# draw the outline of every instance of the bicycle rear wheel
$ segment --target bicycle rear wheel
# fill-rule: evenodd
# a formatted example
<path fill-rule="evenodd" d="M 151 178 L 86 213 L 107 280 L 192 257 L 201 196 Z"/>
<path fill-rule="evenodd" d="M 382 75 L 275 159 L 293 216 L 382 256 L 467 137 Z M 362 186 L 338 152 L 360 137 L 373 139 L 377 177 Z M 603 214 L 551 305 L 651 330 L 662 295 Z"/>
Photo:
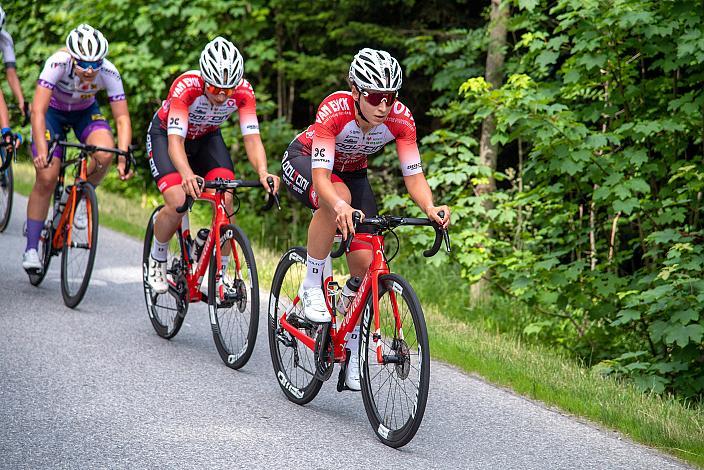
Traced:
<path fill-rule="evenodd" d="M 168 291 L 162 295 L 154 293 L 148 282 L 148 273 L 154 229 L 154 220 L 157 213 L 164 206 L 158 206 L 150 217 L 145 236 L 143 251 L 143 286 L 145 301 L 152 326 L 158 335 L 167 339 L 174 337 L 179 332 L 188 309 L 188 287 L 185 275 L 186 271 L 183 260 L 182 250 L 185 246 L 180 230 L 172 238 L 169 244 L 167 258 L 167 281 L 169 285 Z"/>
<path fill-rule="evenodd" d="M 238 369 L 245 365 L 251 356 L 256 342 L 259 317 L 259 300 L 258 277 L 255 259 L 249 240 L 241 229 L 234 225 L 224 225 L 221 230 L 221 250 L 229 244 L 231 251 L 225 270 L 221 270 L 214 249 L 210 260 L 208 286 L 208 299 L 212 333 L 220 357 L 227 366 L 233 369 Z"/>
<path fill-rule="evenodd" d="M 88 287 L 97 251 L 98 231 L 98 205 L 95 190 L 92 184 L 86 182 L 77 187 L 75 204 L 74 216 L 70 223 L 70 241 L 68 236 L 69 232 L 65 232 L 61 266 L 61 289 L 65 305 L 74 309 L 82 300 Z M 85 206 L 85 220 L 77 227 L 77 221 L 82 215 L 75 213 L 80 210 L 79 205 L 82 201 Z M 70 201 L 65 210 L 71 210 Z"/>
<path fill-rule="evenodd" d="M 314 399 L 321 389 L 323 381 L 315 378 L 316 364 L 314 352 L 279 325 L 280 317 L 285 314 L 290 322 L 303 317 L 302 305 L 298 297 L 298 290 L 306 272 L 306 250 L 301 247 L 295 247 L 288 250 L 280 260 L 273 278 L 270 296 L 268 319 L 268 337 L 273 368 L 280 386 L 287 399 L 299 405 L 304 405 Z M 315 339 L 318 329 L 312 324 L 310 328 L 303 327 L 298 330 Z"/>
<path fill-rule="evenodd" d="M 405 445 L 414 437 L 423 418 L 429 389 L 430 362 L 427 331 L 421 306 L 410 284 L 399 275 L 390 274 L 379 277 L 379 330 L 374 323 L 372 295 L 368 297 L 363 316 L 360 338 L 360 374 L 363 401 L 368 418 L 378 438 L 386 445 L 397 448 Z M 384 359 L 381 363 L 377 360 L 379 351 Z"/>
<path fill-rule="evenodd" d="M 10 220 L 12 208 L 14 184 L 12 167 L 11 165 L 5 170 L 0 173 L 0 232 L 3 232 L 7 227 Z M 5 159 L 8 158 L 3 150 L 2 151 L 2 162 L 4 165 Z"/>

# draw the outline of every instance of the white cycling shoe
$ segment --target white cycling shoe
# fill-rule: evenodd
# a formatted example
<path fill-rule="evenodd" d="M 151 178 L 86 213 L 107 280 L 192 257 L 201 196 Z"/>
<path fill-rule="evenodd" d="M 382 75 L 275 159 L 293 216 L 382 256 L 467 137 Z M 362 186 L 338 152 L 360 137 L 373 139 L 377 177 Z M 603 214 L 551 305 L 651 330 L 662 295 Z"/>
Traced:
<path fill-rule="evenodd" d="M 349 333 L 346 348 L 349 350 L 350 358 L 347 365 L 345 376 L 345 384 L 350 390 L 357 391 L 361 391 L 359 363 L 359 338 L 360 330 L 358 325 L 353 331 Z"/>
<path fill-rule="evenodd" d="M 155 294 L 163 294 L 167 292 L 168 288 L 168 284 L 166 278 L 166 262 L 161 262 L 156 260 L 150 256 L 148 270 L 148 282 Z"/>
<path fill-rule="evenodd" d="M 22 267 L 23 267 L 25 271 L 33 271 L 31 272 L 41 271 L 43 267 L 36 249 L 28 249 L 23 255 Z"/>
<path fill-rule="evenodd" d="M 331 322 L 331 315 L 327 308 L 322 288 L 318 287 L 309 288 L 305 289 L 301 286 L 299 290 L 298 295 L 303 305 L 304 316 L 308 320 L 315 323 L 320 323 Z"/>
<path fill-rule="evenodd" d="M 76 205 L 73 220 L 73 224 L 76 229 L 82 230 L 86 228 L 87 224 L 87 212 L 86 199 L 82 197 Z"/>

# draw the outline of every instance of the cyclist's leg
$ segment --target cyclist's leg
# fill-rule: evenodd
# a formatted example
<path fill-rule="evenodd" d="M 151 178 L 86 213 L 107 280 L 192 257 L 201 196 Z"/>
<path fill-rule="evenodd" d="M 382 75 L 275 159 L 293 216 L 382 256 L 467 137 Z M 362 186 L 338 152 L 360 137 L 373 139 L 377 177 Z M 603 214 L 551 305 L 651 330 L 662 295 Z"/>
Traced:
<path fill-rule="evenodd" d="M 235 176 L 233 163 L 228 149 L 222 137 L 220 129 L 198 139 L 199 144 L 197 151 L 194 155 L 193 164 L 192 168 L 196 174 L 203 175 L 206 181 L 214 180 L 218 178 L 227 179 L 234 179 Z M 231 246 L 227 244 L 222 248 L 221 269 L 228 264 Z M 233 212 L 233 196 L 229 191 L 224 196 L 226 208 L 229 214 Z M 234 225 L 235 218 L 233 215 L 230 220 Z"/>
<path fill-rule="evenodd" d="M 305 205 L 315 211 L 308 229 L 307 256 L 307 275 L 303 282 L 304 287 L 308 288 L 320 285 L 320 276 L 324 262 L 330 252 L 336 230 L 335 214 L 333 209 L 325 205 L 319 206 L 318 194 L 313 190 L 311 162 L 310 157 L 303 152 L 303 146 L 295 139 L 289 146 L 282 159 L 283 182 L 293 196 Z M 350 192 L 344 182 L 336 175 L 332 173 L 331 178 L 334 187 L 339 197 L 348 203 L 352 201 Z"/>
<path fill-rule="evenodd" d="M 57 147 L 53 154 L 53 158 L 47 168 L 35 169 L 35 182 L 29 196 L 27 208 L 27 242 L 26 251 L 32 249 L 36 250 L 41 233 L 48 211 L 52 194 L 54 190 L 60 170 L 61 160 L 63 152 L 61 147 Z M 65 134 L 63 127 L 65 120 L 63 112 L 48 108 L 46 115 L 46 138 L 48 142 L 57 137 L 64 140 Z M 32 154 L 36 157 L 36 147 L 32 143 Z"/>
<path fill-rule="evenodd" d="M 299 295 L 302 301 L 304 314 L 307 319 L 316 322 L 325 322 L 330 321 L 330 314 L 325 303 L 323 292 L 321 288 L 322 274 L 326 259 L 330 254 L 336 229 L 335 213 L 333 209 L 324 204 L 319 206 L 319 199 L 317 194 L 313 189 L 312 179 L 311 158 L 303 152 L 303 146 L 295 139 L 290 145 L 284 156 L 282 163 L 284 185 L 294 197 L 308 207 L 315 210 L 308 229 L 306 273 L 299 290 Z M 339 197 L 349 203 L 351 198 L 348 188 L 337 175 L 331 174 L 331 180 Z"/>
<path fill-rule="evenodd" d="M 159 261 L 165 261 L 166 251 L 169 241 L 176 231 L 184 214 L 177 214 L 176 209 L 185 202 L 185 193 L 181 185 L 181 177 L 172 163 L 168 153 L 168 139 L 166 131 L 160 128 L 157 116 L 150 124 L 147 134 L 146 146 L 152 175 L 158 187 L 164 198 L 164 206 L 158 213 L 154 222 L 154 241 L 152 249 L 152 256 Z"/>
<path fill-rule="evenodd" d="M 355 174 L 343 178 L 349 188 L 352 196 L 351 206 L 359 209 L 368 217 L 376 216 L 378 212 L 375 196 L 367 177 L 366 170 L 360 170 L 359 175 Z M 347 255 L 347 260 L 351 275 L 356 276 L 363 277 L 365 273 L 372 261 L 373 255 L 371 247 L 368 243 L 355 240 L 350 247 L 350 251 Z M 360 227 L 358 232 L 368 232 L 372 229 L 368 227 Z"/>
<path fill-rule="evenodd" d="M 91 107 L 79 112 L 75 112 L 73 127 L 76 137 L 83 143 L 110 148 L 114 147 L 114 140 L 111 127 L 106 119 L 101 113 L 96 101 Z M 103 152 L 97 152 L 93 154 L 87 170 L 88 177 L 88 181 L 97 187 L 105 176 L 110 166 L 114 154 Z"/>

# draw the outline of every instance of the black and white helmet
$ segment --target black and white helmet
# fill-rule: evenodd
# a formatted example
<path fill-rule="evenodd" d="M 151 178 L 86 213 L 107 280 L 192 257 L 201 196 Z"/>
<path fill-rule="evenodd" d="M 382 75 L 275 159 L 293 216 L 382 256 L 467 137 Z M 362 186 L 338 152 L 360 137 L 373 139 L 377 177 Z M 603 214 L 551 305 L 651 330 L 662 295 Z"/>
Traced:
<path fill-rule="evenodd" d="M 202 77 L 208 84 L 222 88 L 232 88 L 240 84 L 244 73 L 243 57 L 233 43 L 220 36 L 218 36 L 206 45 L 200 56 L 200 68 Z"/>
<path fill-rule="evenodd" d="M 0 5 L 0 29 L 4 28 L 4 24 L 6 19 L 6 15 L 4 10 Z"/>
<path fill-rule="evenodd" d="M 108 42 L 101 32 L 87 24 L 81 24 L 70 32 L 66 39 L 66 46 L 69 52 L 75 59 L 85 61 L 98 61 L 103 59 L 108 53 Z"/>
<path fill-rule="evenodd" d="M 398 61 L 394 58 L 386 51 L 364 48 L 355 55 L 349 70 L 349 80 L 360 89 L 389 92 L 397 91 L 401 88 L 402 82 L 402 72 Z"/>

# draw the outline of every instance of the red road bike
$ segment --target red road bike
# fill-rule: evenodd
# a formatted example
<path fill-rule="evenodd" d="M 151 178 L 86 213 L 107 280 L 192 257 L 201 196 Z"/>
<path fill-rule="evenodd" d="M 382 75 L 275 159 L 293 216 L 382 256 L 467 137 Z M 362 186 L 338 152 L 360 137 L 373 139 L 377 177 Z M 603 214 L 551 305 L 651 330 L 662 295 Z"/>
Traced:
<path fill-rule="evenodd" d="M 154 229 L 154 217 L 163 206 L 159 206 L 150 217 L 144 241 L 143 256 L 143 283 L 146 306 L 152 325 L 159 336 L 168 339 L 173 338 L 180 330 L 190 303 L 204 301 L 208 303 L 211 328 L 218 353 L 225 364 L 232 369 L 238 369 L 246 364 L 252 353 L 256 341 L 259 313 L 259 294 L 257 268 L 250 242 L 240 227 L 231 223 L 230 219 L 239 209 L 240 204 L 236 194 L 237 188 L 250 187 L 262 187 L 259 181 L 217 179 L 213 181 L 204 181 L 202 187 L 216 192 L 202 192 L 199 199 L 210 202 L 214 207 L 211 225 L 200 253 L 196 253 L 195 244 L 190 232 L 188 215 L 184 216 L 168 248 L 167 263 L 167 273 L 168 291 L 161 295 L 154 293 L 148 282 L 148 268 Z M 227 212 L 224 195 L 231 191 L 238 206 L 231 215 Z M 269 178 L 270 195 L 268 202 L 262 210 L 269 210 L 274 203 L 279 204 L 277 195 L 273 193 L 273 179 Z M 176 212 L 185 213 L 195 201 L 188 195 L 184 204 Z M 223 251 L 227 245 L 231 251 L 225 269 L 221 270 Z M 208 289 L 206 295 L 200 289 L 207 270 L 208 276 Z"/>
<path fill-rule="evenodd" d="M 332 257 L 338 257 L 348 250 L 352 238 L 372 245 L 373 260 L 363 278 L 359 289 L 341 320 L 337 321 L 336 300 L 341 290 L 333 279 L 331 261 L 327 261 L 323 277 L 323 289 L 333 321 L 321 324 L 311 323 L 304 318 L 298 290 L 305 273 L 306 250 L 302 247 L 291 248 L 281 258 L 273 278 L 269 310 L 268 334 L 272 363 L 279 384 L 288 400 L 301 405 L 310 402 L 319 392 L 323 383 L 331 377 L 335 363 L 341 364 L 337 385 L 338 392 L 345 389 L 345 370 L 349 360 L 349 350 L 345 348 L 346 339 L 361 317 L 359 345 L 360 376 L 364 406 L 369 420 L 378 438 L 389 447 L 402 447 L 413 438 L 423 418 L 429 388 L 430 362 L 427 331 L 421 305 L 411 285 L 401 276 L 390 272 L 389 263 L 394 256 L 387 257 L 384 248 L 384 235 L 401 226 L 432 226 L 436 233 L 434 245 L 423 254 L 428 258 L 439 251 L 443 238 L 449 253 L 450 243 L 448 234 L 428 219 L 390 216 L 366 217 L 362 225 L 373 227 L 373 233 L 357 233 L 341 244 Z"/>

